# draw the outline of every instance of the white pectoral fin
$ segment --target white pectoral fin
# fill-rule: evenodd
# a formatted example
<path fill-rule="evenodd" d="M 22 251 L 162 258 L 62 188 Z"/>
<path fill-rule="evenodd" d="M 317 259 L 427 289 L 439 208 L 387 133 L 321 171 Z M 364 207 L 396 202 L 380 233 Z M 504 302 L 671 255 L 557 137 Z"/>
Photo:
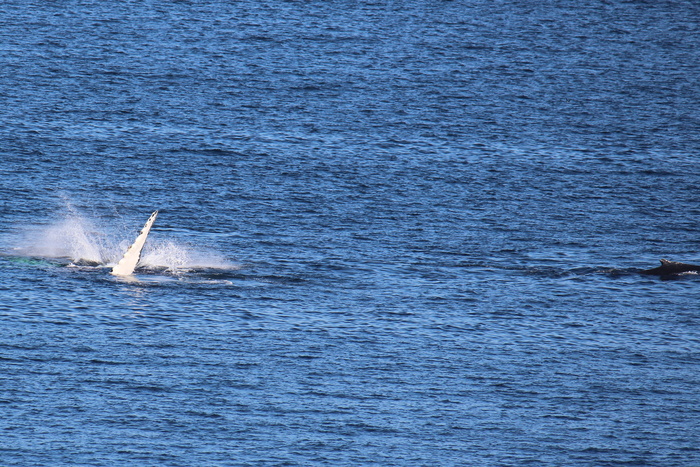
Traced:
<path fill-rule="evenodd" d="M 151 228 L 158 214 L 158 211 L 154 211 L 151 215 L 136 239 L 132 245 L 128 248 L 123 257 L 113 269 L 110 274 L 123 276 L 132 274 L 140 259 L 142 251 Z"/>

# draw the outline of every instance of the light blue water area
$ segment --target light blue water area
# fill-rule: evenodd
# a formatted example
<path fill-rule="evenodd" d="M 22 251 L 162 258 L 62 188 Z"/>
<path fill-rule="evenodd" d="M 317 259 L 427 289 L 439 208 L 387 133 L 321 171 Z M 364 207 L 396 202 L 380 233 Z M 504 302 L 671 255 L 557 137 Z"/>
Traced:
<path fill-rule="evenodd" d="M 0 13 L 0 389 L 0 465 L 610 465 L 690 466 L 700 464 L 700 337 L 698 274 L 658 277 L 638 274 L 664 258 L 698 264 L 700 116 L 698 6 L 689 2 L 538 3 L 534 2 L 121 2 L 16 2 L 6 2 Z M 109 274 L 153 210 L 161 210 L 133 277 Z"/>

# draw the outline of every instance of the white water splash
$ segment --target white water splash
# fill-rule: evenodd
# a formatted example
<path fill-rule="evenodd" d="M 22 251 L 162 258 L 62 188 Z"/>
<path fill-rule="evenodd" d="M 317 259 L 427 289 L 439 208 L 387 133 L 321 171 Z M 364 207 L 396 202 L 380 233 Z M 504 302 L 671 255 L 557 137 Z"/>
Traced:
<path fill-rule="evenodd" d="M 109 253 L 110 247 L 105 236 L 90 222 L 79 216 L 71 215 L 45 227 L 35 227 L 22 234 L 21 246 L 14 248 L 15 252 L 23 256 L 27 256 L 51 258 L 66 258 L 76 262 L 80 261 L 101 264 L 110 257 Z"/>
<path fill-rule="evenodd" d="M 171 272 L 183 272 L 194 269 L 230 269 L 235 268 L 233 264 L 215 252 L 199 250 L 191 246 L 176 243 L 170 240 L 155 240 L 151 239 L 152 243 L 146 248 L 141 259 L 141 264 L 146 267 L 159 269 L 163 268 Z"/>
<path fill-rule="evenodd" d="M 19 256 L 64 259 L 76 264 L 104 267 L 113 267 L 122 256 L 133 240 L 133 233 L 138 227 L 115 229 L 106 229 L 95 221 L 87 219 L 69 204 L 62 218 L 47 226 L 37 226 L 28 228 L 18 234 L 14 242 L 13 253 Z M 159 238 L 160 233 L 152 232 L 143 251 L 139 267 L 163 270 L 173 273 L 184 272 L 196 269 L 232 269 L 236 266 L 216 252 L 179 243 L 170 239 Z"/>

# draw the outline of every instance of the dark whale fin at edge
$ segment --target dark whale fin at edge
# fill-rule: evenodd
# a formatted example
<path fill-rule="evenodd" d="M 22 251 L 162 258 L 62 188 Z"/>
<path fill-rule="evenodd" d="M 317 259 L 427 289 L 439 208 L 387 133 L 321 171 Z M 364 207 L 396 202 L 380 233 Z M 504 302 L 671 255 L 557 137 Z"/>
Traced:
<path fill-rule="evenodd" d="M 661 259 L 661 266 L 651 269 L 639 271 L 641 274 L 652 275 L 657 275 L 661 276 L 679 274 L 691 272 L 700 272 L 700 266 Z"/>

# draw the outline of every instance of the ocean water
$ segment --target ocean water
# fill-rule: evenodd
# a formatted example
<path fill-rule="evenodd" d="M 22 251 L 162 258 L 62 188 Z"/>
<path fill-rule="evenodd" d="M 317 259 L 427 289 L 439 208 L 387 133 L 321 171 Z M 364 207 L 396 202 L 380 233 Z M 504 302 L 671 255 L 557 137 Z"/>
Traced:
<path fill-rule="evenodd" d="M 5 1 L 0 13 L 0 465 L 239 465 L 700 466 L 700 278 L 695 274 L 661 278 L 638 274 L 664 258 L 700 264 L 700 5 L 690 1 L 407 1 L 403 2 L 295 1 Z M 108 274 L 153 210 L 161 210 L 134 276 L 121 278 Z"/>

